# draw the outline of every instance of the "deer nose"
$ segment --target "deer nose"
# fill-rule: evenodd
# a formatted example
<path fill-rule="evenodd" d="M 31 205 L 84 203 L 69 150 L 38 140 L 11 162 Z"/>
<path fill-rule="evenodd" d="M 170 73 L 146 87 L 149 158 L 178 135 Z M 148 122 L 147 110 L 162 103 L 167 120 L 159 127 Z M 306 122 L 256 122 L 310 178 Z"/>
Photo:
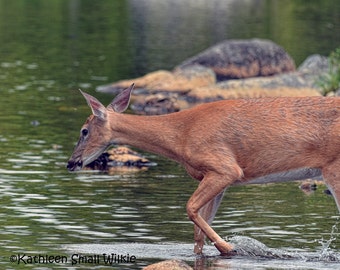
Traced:
<path fill-rule="evenodd" d="M 75 166 L 75 162 L 70 160 L 70 162 L 69 160 L 66 167 L 68 170 L 72 170 Z"/>
<path fill-rule="evenodd" d="M 66 166 L 69 171 L 73 171 L 77 169 L 77 167 L 82 168 L 82 166 L 83 162 L 80 160 L 76 162 L 72 160 L 69 160 L 67 164 L 67 166 Z"/>

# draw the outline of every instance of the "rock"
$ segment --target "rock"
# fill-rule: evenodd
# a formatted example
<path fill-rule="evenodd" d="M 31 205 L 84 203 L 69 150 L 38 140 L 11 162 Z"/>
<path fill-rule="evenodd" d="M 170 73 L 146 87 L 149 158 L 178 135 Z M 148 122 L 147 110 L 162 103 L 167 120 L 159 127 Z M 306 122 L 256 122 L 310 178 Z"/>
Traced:
<path fill-rule="evenodd" d="M 141 77 L 130 80 L 122 80 L 112 84 L 97 87 L 97 91 L 103 92 L 118 93 L 119 90 L 129 87 L 133 83 L 135 83 L 135 88 L 147 89 L 151 93 L 163 91 L 172 91 L 184 93 L 194 88 L 210 85 L 215 83 L 216 79 L 221 80 L 262 76 L 268 76 L 276 74 L 295 70 L 295 63 L 282 47 L 281 47 L 269 40 L 254 39 L 250 40 L 227 40 L 209 48 L 201 53 L 185 61 L 176 67 L 173 72 L 162 70 L 152 72 Z"/>
<path fill-rule="evenodd" d="M 110 149 L 106 152 L 109 156 L 109 164 L 111 164 L 111 166 L 137 166 L 137 167 L 141 166 L 145 166 L 145 165 L 150 163 L 150 161 L 135 151 L 134 151 L 129 148 L 124 146 L 119 146 L 121 147 L 113 148 Z"/>
<path fill-rule="evenodd" d="M 317 185 L 315 181 L 306 180 L 302 182 L 301 183 L 299 187 L 306 195 L 310 195 L 312 193 L 317 190 Z"/>
<path fill-rule="evenodd" d="M 175 94 L 170 94 L 158 93 L 153 95 L 147 96 L 143 96 L 134 101 L 132 105 L 131 104 L 131 109 L 139 114 L 156 115 L 164 114 L 169 113 L 176 112 L 180 110 L 180 108 L 177 101 L 177 95 Z"/>
<path fill-rule="evenodd" d="M 318 89 L 312 88 L 306 80 L 297 73 L 287 73 L 269 77 L 246 78 L 248 79 L 231 80 L 220 82 L 214 85 L 207 86 L 194 89 L 187 94 L 187 97 L 190 102 L 206 102 L 223 99 L 248 98 L 273 97 L 280 96 L 317 96 L 321 95 Z"/>
<path fill-rule="evenodd" d="M 224 99 L 272 97 L 281 96 L 317 96 L 323 93 L 320 84 L 320 78 L 329 72 L 328 58 L 318 55 L 309 56 L 296 71 L 294 62 L 288 54 L 279 46 L 269 40 L 254 39 L 250 40 L 228 40 L 216 45 L 185 61 L 172 71 L 159 70 L 131 80 L 124 80 L 105 86 L 98 87 L 97 91 L 115 93 L 135 83 L 131 108 L 138 114 L 162 114 L 174 112 L 191 107 L 199 103 L 214 101 Z"/>
<path fill-rule="evenodd" d="M 320 94 L 317 90 L 310 88 L 301 88 L 297 89 L 295 88 L 283 87 L 272 89 L 264 88 L 260 87 L 238 88 L 227 88 L 223 85 L 218 84 L 213 86 L 208 87 L 204 87 L 195 89 L 188 93 L 187 98 L 188 102 L 194 104 L 206 102 L 210 102 L 225 99 L 251 98 L 273 97 L 288 96 L 294 97 L 313 96 L 320 96 Z"/>
<path fill-rule="evenodd" d="M 112 148 L 105 152 L 101 155 L 95 160 L 86 166 L 85 169 L 89 170 L 93 170 L 106 171 L 111 172 L 124 170 L 125 171 L 129 171 L 137 169 L 144 169 L 148 167 L 157 165 L 156 163 L 152 162 L 145 158 L 143 156 L 127 147 L 121 146 L 120 147 Z"/>
<path fill-rule="evenodd" d="M 109 85 L 99 86 L 95 89 L 100 92 L 117 94 L 120 90 L 127 88 L 133 83 L 135 84 L 135 89 L 141 88 L 143 89 L 147 88 L 148 89 L 152 89 L 158 85 L 165 81 L 173 80 L 174 76 L 172 72 L 163 70 L 159 70 L 150 73 L 138 78 L 131 79 L 118 81 L 118 82 Z M 134 94 L 136 94 L 136 91 L 134 91 Z"/>
<path fill-rule="evenodd" d="M 116 94 L 122 89 L 129 87 L 134 82 L 136 91 L 133 92 L 133 94 L 144 93 L 172 92 L 184 94 L 194 88 L 211 84 L 214 84 L 216 81 L 215 74 L 211 69 L 196 65 L 186 69 L 180 70 L 173 72 L 165 71 L 161 70 L 153 72 L 141 77 L 129 80 L 125 80 L 119 81 L 110 85 L 102 86 L 97 87 L 97 91 L 104 92 L 108 92 Z"/>
<path fill-rule="evenodd" d="M 173 73 L 173 78 L 170 80 L 165 80 L 155 86 L 151 88 L 151 90 L 173 92 L 181 93 L 184 94 L 195 88 L 208 85 L 215 84 L 216 82 L 216 78 L 215 74 L 212 69 L 197 65 L 194 65 L 184 69 L 176 70 Z"/>
<path fill-rule="evenodd" d="M 298 71 L 301 73 L 306 74 L 317 74 L 328 72 L 329 68 L 329 62 L 327 57 L 316 54 L 312 55 L 311 55 L 305 59 L 305 61 L 298 67 Z"/>
<path fill-rule="evenodd" d="M 176 67 L 177 70 L 187 68 L 193 65 L 201 65 L 212 69 L 215 73 L 218 80 L 223 80 L 244 78 L 262 76 L 269 76 L 280 73 L 295 71 L 295 64 L 293 60 L 284 49 L 273 42 L 268 40 L 256 39 L 249 40 L 227 40 L 209 48 L 201 53 L 183 62 L 183 63 Z"/>
<path fill-rule="evenodd" d="M 312 55 L 305 60 L 299 67 L 297 71 L 288 73 L 278 74 L 274 76 L 250 78 L 224 81 L 216 84 L 194 89 L 187 94 L 188 99 L 192 102 L 205 102 L 223 99 L 248 98 L 270 97 L 281 96 L 319 96 L 323 92 L 318 83 L 319 78 L 328 72 L 328 58 L 320 55 Z"/>
<path fill-rule="evenodd" d="M 193 268 L 183 261 L 179 260 L 164 260 L 166 261 L 161 261 L 161 262 L 150 265 L 142 269 L 145 270 L 193 270 Z"/>
<path fill-rule="evenodd" d="M 318 186 L 325 186 L 325 184 L 323 180 L 316 180 L 308 179 L 300 182 L 299 188 L 307 195 L 308 195 L 312 194 L 315 191 L 317 190 Z M 327 194 L 327 192 L 325 189 L 325 193 Z"/>
<path fill-rule="evenodd" d="M 310 56 L 298 67 L 297 73 L 300 77 L 304 79 L 306 85 L 310 86 L 310 87 L 318 89 L 321 94 L 322 90 L 320 86 L 320 79 L 324 76 L 329 73 L 329 61 L 327 57 L 315 54 Z"/>

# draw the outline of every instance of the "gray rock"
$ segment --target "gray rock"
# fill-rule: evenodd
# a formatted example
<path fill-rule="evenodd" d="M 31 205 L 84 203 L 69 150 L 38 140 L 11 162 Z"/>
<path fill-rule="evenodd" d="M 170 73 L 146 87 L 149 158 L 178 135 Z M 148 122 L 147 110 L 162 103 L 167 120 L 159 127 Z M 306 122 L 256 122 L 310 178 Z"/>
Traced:
<path fill-rule="evenodd" d="M 306 58 L 306 60 L 298 67 L 297 74 L 305 80 L 306 84 L 307 85 L 313 88 L 317 88 L 318 89 L 322 92 L 319 81 L 323 77 L 328 73 L 330 72 L 329 61 L 327 57 L 316 54 L 315 54 Z"/>
<path fill-rule="evenodd" d="M 295 71 L 295 64 L 293 60 L 284 49 L 273 42 L 268 40 L 256 39 L 249 40 L 227 40 L 209 48 L 201 53 L 185 61 L 174 69 L 183 69 L 193 65 L 201 65 L 212 69 L 215 73 L 218 80 L 223 80 L 244 78 L 262 76 L 268 76 L 285 72 Z"/>
<path fill-rule="evenodd" d="M 302 73 L 311 73 L 318 74 L 323 73 L 328 71 L 329 67 L 329 62 L 327 57 L 319 55 L 320 54 L 313 54 L 315 55 L 311 55 L 305 59 L 305 61 L 299 66 L 297 70 Z"/>

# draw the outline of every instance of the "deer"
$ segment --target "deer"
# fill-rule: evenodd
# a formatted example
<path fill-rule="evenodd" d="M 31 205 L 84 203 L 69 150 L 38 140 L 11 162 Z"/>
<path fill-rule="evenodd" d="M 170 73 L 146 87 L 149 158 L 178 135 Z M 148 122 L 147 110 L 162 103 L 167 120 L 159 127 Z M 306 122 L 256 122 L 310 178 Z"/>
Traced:
<path fill-rule="evenodd" d="M 188 217 L 194 224 L 194 253 L 201 254 L 207 237 L 222 255 L 232 255 L 237 253 L 237 249 L 230 243 L 218 235 L 211 226 L 226 189 L 235 185 L 270 183 L 299 180 L 316 177 L 322 177 L 340 209 L 340 97 L 286 97 L 222 100 L 198 105 L 191 108 L 163 115 L 138 115 L 122 113 L 128 108 L 134 84 L 121 91 L 107 107 L 94 97 L 80 90 L 91 109 L 92 113 L 81 128 L 79 140 L 67 164 L 67 169 L 71 172 L 80 170 L 95 159 L 110 146 L 119 144 L 128 145 L 169 158 L 183 165 L 189 175 L 199 181 L 198 186 L 188 201 L 186 207 Z"/>

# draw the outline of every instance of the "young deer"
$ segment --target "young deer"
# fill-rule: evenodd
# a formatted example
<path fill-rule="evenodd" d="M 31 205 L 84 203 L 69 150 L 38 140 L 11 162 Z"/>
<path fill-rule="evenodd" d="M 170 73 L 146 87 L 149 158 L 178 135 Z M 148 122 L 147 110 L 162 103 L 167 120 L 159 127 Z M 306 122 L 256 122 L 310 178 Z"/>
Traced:
<path fill-rule="evenodd" d="M 187 214 L 195 225 L 195 253 L 201 253 L 206 235 L 222 254 L 233 254 L 233 246 L 222 239 L 210 226 L 213 220 L 226 188 L 232 185 L 246 183 L 264 183 L 303 179 L 322 175 L 333 195 L 339 209 L 340 203 L 340 97 L 269 98 L 240 100 L 225 100 L 200 105 L 188 110 L 161 116 L 139 116 L 121 113 L 128 108 L 133 84 L 116 96 L 107 108 L 95 98 L 81 91 L 93 113 L 81 128 L 80 138 L 67 165 L 68 171 L 77 171 L 94 160 L 111 144 L 126 144 L 170 158 L 182 164 L 190 175 L 201 182 L 187 203 Z"/>

